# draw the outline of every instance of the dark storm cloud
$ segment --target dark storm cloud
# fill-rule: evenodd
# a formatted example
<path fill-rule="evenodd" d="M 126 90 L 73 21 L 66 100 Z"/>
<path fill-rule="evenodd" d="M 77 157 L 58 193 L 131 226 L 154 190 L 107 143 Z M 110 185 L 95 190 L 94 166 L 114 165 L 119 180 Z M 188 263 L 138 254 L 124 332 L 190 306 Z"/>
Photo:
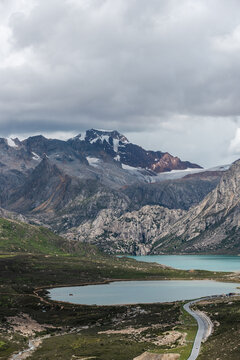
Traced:
<path fill-rule="evenodd" d="M 205 147 L 211 149 L 213 136 L 220 138 L 217 148 L 224 142 L 226 151 L 237 128 L 240 111 L 240 103 L 238 99 L 240 90 L 240 22 L 239 18 L 240 2 L 235 0 L 147 0 L 91 0 L 87 2 L 82 0 L 51 0 L 47 1 L 33 0 L 12 0 L 8 2 L 1 0 L 0 7 L 2 19 L 0 27 L 0 76 L 1 80 L 0 95 L 0 130 L 2 134 L 22 134 L 34 132 L 79 131 L 90 127 L 115 128 L 137 137 L 138 132 L 158 132 L 160 141 L 171 134 L 178 139 L 173 142 L 169 141 L 169 150 L 174 149 L 176 142 L 181 146 L 181 135 L 183 140 L 186 126 L 191 127 L 192 137 L 197 139 L 201 130 L 201 123 L 207 133 L 215 131 L 219 133 L 205 136 L 208 141 Z M 197 154 L 197 149 L 192 148 L 193 154 Z M 219 121 L 226 126 L 218 127 Z M 158 147 L 156 141 L 151 146 Z"/>

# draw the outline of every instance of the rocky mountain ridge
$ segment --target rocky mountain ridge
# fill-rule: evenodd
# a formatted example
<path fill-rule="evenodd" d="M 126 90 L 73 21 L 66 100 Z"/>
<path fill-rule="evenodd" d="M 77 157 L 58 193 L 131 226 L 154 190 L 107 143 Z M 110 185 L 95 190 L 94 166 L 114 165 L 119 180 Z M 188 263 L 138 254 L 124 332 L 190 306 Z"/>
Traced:
<path fill-rule="evenodd" d="M 146 151 L 139 146 L 130 143 L 125 136 L 116 131 L 108 131 L 91 129 L 86 131 L 85 135 L 79 135 L 66 141 L 55 139 L 48 139 L 41 135 L 36 136 L 32 136 L 22 141 L 16 138 L 0 138 L 0 207 L 8 203 L 8 199 L 16 188 L 23 186 L 31 174 L 45 157 L 63 173 L 73 178 L 77 178 L 83 181 L 89 180 L 96 181 L 109 188 L 114 189 L 118 189 L 124 186 L 147 183 L 158 182 L 164 180 L 158 175 L 160 171 L 165 172 L 172 169 L 184 169 L 189 168 L 193 171 L 201 171 L 201 167 L 181 160 L 166 153 Z M 155 169 L 156 165 L 159 161 L 165 164 Z M 167 156 L 168 162 L 164 161 Z"/>
<path fill-rule="evenodd" d="M 115 130 L 111 131 L 93 129 L 87 130 L 85 134 L 81 134 L 68 141 L 71 142 L 78 142 L 78 148 L 88 156 L 94 154 L 95 146 L 98 147 L 98 154 L 100 149 L 115 160 L 125 165 L 136 168 L 140 168 L 153 171 L 153 172 L 158 173 L 174 170 L 183 170 L 189 168 L 200 169 L 201 167 L 188 161 L 183 161 L 178 158 L 173 156 L 166 152 L 156 151 L 148 151 L 137 145 L 130 143 L 126 137 Z"/>
<path fill-rule="evenodd" d="M 238 159 L 222 177 L 217 187 L 213 190 L 198 204 L 192 207 L 187 211 L 176 209 L 171 210 L 165 207 L 157 206 L 145 206 L 138 210 L 126 213 L 119 217 L 114 217 L 111 212 L 103 212 L 93 221 L 89 221 L 77 228 L 70 229 L 65 235 L 71 238 L 78 238 L 82 241 L 87 240 L 94 243 L 98 243 L 109 252 L 140 254 L 183 253 L 228 253 L 232 254 L 240 252 L 240 244 L 239 240 L 240 232 L 240 202 L 239 198 L 240 190 L 240 161 Z"/>
<path fill-rule="evenodd" d="M 199 169 L 202 167 L 187 161 L 182 161 L 177 157 L 175 157 L 166 152 L 156 151 L 148 151 L 137 145 L 130 143 L 126 137 L 115 130 L 111 131 L 91 129 L 87 130 L 85 134 L 80 134 L 66 141 L 55 139 L 48 139 L 41 135 L 33 136 L 21 141 L 17 138 L 0 138 L 0 147 L 3 163 L 6 166 L 17 159 L 21 161 L 18 169 L 29 168 L 34 167 L 34 162 L 40 162 L 43 157 L 46 156 L 58 162 L 60 167 L 61 162 L 72 162 L 77 160 L 85 165 L 91 165 L 91 157 L 106 161 L 119 162 L 118 167 L 122 164 L 136 168 L 141 168 L 147 170 L 153 171 L 152 175 L 166 171 L 187 169 L 188 168 Z"/>
<path fill-rule="evenodd" d="M 39 164 L 25 179 L 24 183 L 16 187 L 5 200 L 2 200 L 2 206 L 7 209 L 24 215 L 29 218 L 29 221 L 49 226 L 55 231 L 63 233 L 74 227 L 75 228 L 89 221 L 94 221 L 103 210 L 109 212 L 115 216 L 120 216 L 129 211 L 138 210 L 145 205 L 157 205 L 164 206 L 170 209 L 189 209 L 189 207 L 203 199 L 205 195 L 215 187 L 219 181 L 219 177 L 214 174 L 214 176 L 202 179 L 193 178 L 172 180 L 151 184 L 140 184 L 125 186 L 119 189 L 113 189 L 94 179 L 82 179 L 70 176 L 61 170 L 46 157 Z"/>

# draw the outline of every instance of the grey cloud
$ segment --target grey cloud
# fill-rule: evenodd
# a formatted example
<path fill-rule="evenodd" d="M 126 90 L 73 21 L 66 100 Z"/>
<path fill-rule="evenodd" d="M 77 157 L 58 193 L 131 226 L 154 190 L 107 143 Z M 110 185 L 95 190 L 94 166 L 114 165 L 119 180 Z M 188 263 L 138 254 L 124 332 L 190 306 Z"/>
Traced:
<path fill-rule="evenodd" d="M 237 125 L 233 123 L 240 116 L 239 90 L 240 76 L 238 40 L 236 30 L 239 25 L 240 3 L 236 0 L 170 0 L 132 0 L 92 0 L 87 2 L 82 0 L 51 0 L 47 2 L 38 0 L 27 0 L 34 5 L 27 13 L 19 10 L 19 0 L 12 0 L 7 19 L 3 19 L 11 31 L 8 48 L 4 59 L 0 58 L 0 130 L 1 134 L 52 131 L 78 131 L 88 127 L 115 128 L 131 134 L 141 132 L 151 133 L 153 128 L 164 145 L 163 134 L 178 140 L 169 140 L 169 151 L 181 146 L 179 132 L 176 128 L 175 123 L 186 126 L 181 117 L 185 116 L 189 119 L 194 139 L 199 133 L 199 123 L 210 124 L 203 127 L 206 131 L 213 131 L 212 123 L 218 132 L 218 122 L 223 120 L 227 129 L 230 123 L 234 124 L 228 132 L 222 129 L 219 138 L 226 132 L 226 148 L 234 136 Z M 167 123 L 170 130 L 166 133 L 162 126 Z M 184 142 L 187 138 L 184 130 L 180 133 Z M 211 139 L 207 136 L 209 148 L 211 149 Z M 8 6 L 1 0 L 0 7 Z M 191 140 L 189 135 L 188 140 L 191 148 Z M 215 143 L 217 148 L 223 144 Z"/>

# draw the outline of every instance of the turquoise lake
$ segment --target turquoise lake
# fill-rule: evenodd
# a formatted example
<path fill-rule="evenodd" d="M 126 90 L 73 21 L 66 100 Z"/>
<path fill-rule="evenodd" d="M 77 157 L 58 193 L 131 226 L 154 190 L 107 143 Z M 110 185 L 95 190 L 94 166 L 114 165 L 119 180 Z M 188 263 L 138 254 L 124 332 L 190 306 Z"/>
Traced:
<path fill-rule="evenodd" d="M 127 304 L 142 303 L 165 302 L 170 302 L 180 300 L 188 300 L 206 296 L 226 294 L 231 292 L 240 293 L 240 289 L 236 289 L 240 284 L 232 283 L 217 282 L 209 280 L 193 280 L 189 281 L 185 280 L 169 280 L 164 281 L 124 281 L 101 285 L 95 285 L 68 287 L 56 288 L 49 290 L 51 300 L 65 301 L 77 304 L 95 305 L 108 305 Z"/>
<path fill-rule="evenodd" d="M 216 271 L 221 271 L 225 272 L 240 271 L 240 256 L 215 255 L 151 255 L 147 256 L 128 256 L 135 259 L 139 261 L 150 262 L 154 262 L 162 264 L 173 267 L 179 269 L 187 270 L 194 269 Z"/>

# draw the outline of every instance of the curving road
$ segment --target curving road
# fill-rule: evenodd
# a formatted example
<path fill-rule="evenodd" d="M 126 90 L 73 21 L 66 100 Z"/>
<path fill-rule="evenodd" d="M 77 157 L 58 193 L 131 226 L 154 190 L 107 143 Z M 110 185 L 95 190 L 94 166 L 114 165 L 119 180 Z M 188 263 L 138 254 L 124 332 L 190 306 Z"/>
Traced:
<path fill-rule="evenodd" d="M 191 301 L 185 304 L 183 307 L 189 314 L 195 318 L 198 324 L 198 329 L 193 346 L 191 354 L 188 360 L 196 360 L 199 354 L 202 341 L 205 341 L 211 333 L 213 328 L 213 325 L 210 319 L 203 312 L 190 310 L 192 309 L 189 307 L 193 304 L 198 302 L 202 300 L 206 300 L 210 298 L 209 297 L 203 298 Z"/>

